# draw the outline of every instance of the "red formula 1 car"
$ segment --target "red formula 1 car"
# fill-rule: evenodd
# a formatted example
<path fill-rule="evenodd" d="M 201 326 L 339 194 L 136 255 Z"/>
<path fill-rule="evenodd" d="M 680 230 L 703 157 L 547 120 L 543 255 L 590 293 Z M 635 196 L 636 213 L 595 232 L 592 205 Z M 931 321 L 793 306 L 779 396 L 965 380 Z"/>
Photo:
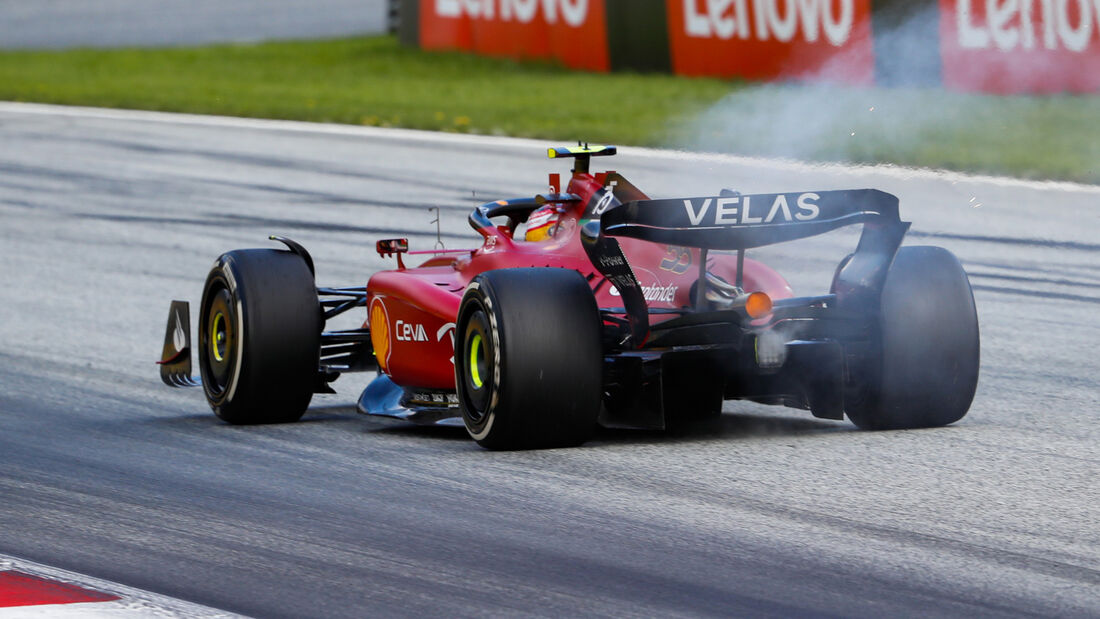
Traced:
<path fill-rule="evenodd" d="M 379 253 L 396 257 L 397 269 L 374 273 L 365 287 L 316 288 L 312 258 L 298 243 L 274 236 L 288 249 L 246 249 L 223 253 L 208 274 L 199 311 L 198 354 L 202 386 L 215 415 L 232 424 L 284 422 L 300 419 L 314 393 L 328 392 L 340 373 L 376 369 L 378 373 L 361 394 L 359 411 L 422 423 L 462 423 L 480 445 L 497 450 L 576 445 L 588 439 L 596 425 L 661 429 L 684 419 L 719 414 L 724 399 L 742 399 L 807 409 L 820 418 L 849 419 L 862 428 L 912 428 L 951 424 L 965 415 L 973 398 L 979 369 L 979 325 L 969 281 L 956 257 L 940 247 L 899 247 L 910 224 L 900 221 L 896 197 L 872 189 L 745 195 L 725 190 L 718 196 L 652 200 L 617 172 L 589 172 L 591 157 L 615 154 L 615 147 L 550 148 L 550 157 L 575 159 L 565 188 L 553 173 L 546 195 L 487 203 L 474 209 L 468 220 L 484 241 L 476 250 L 410 252 L 404 238 L 378 241 Z M 746 249 L 812 236 L 851 224 L 864 226 L 857 249 L 838 264 L 828 295 L 798 298 L 776 271 L 745 256 Z M 187 303 L 172 302 L 160 374 L 169 385 L 193 385 Z M 367 310 L 361 330 L 325 331 L 326 320 L 360 306 Z M 405 255 L 430 254 L 420 266 L 406 267 Z"/>

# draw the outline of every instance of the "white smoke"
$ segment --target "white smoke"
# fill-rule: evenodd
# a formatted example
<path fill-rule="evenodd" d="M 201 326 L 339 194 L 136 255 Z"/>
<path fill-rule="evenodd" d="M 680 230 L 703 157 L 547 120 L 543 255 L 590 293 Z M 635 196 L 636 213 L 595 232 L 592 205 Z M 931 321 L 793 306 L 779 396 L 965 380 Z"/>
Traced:
<path fill-rule="evenodd" d="M 997 172 L 1008 168 L 1000 158 L 1011 156 L 981 143 L 996 127 L 987 121 L 991 110 L 1003 115 L 1013 132 L 1039 140 L 1043 125 L 1027 126 L 1026 119 L 1035 112 L 1037 97 L 955 93 L 941 86 L 943 69 L 938 48 L 939 13 L 935 5 L 894 3 L 900 7 L 892 16 L 875 19 L 876 80 L 880 86 L 864 87 L 840 85 L 851 82 L 853 59 L 839 54 L 820 69 L 817 82 L 759 83 L 739 88 L 672 133 L 671 146 L 683 149 L 788 158 L 810 161 L 881 162 L 922 166 L 932 152 L 935 166 Z M 1024 80 L 1051 70 L 1051 57 L 1037 54 L 1033 62 L 1021 65 L 1020 57 L 1013 57 L 1015 75 Z M 1081 150 L 1071 155 L 1100 158 L 1100 145 L 1074 146 Z M 1100 104 L 1095 118 L 1100 122 Z"/>
<path fill-rule="evenodd" d="M 948 141 L 966 124 L 969 116 L 981 111 L 968 106 L 928 106 L 928 92 L 909 89 L 891 90 L 821 85 L 763 84 L 736 91 L 700 115 L 684 134 L 680 146 L 688 149 L 813 160 L 875 161 L 881 160 L 905 163 L 908 147 L 917 142 L 937 137 Z"/>

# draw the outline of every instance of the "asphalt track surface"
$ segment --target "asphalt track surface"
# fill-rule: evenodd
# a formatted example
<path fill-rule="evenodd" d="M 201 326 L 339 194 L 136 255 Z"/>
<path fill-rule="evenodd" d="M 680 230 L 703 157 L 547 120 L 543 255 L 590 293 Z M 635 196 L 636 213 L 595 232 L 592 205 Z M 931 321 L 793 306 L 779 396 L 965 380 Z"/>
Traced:
<path fill-rule="evenodd" d="M 463 219 L 482 200 L 533 194 L 564 164 L 544 159 L 545 143 L 382 130 L 180 117 L 1 104 L 0 115 L 0 552 L 226 610 L 263 617 L 400 615 L 793 616 L 1100 616 L 1100 327 L 1100 188 L 974 178 L 890 169 L 828 167 L 626 149 L 611 165 L 655 196 L 712 195 L 722 186 L 753 192 L 874 186 L 901 196 L 903 217 L 914 222 L 909 244 L 938 243 L 958 254 L 970 272 L 982 322 L 983 368 L 975 405 L 962 423 L 943 429 L 870 433 L 797 411 L 730 402 L 719 422 L 675 434 L 604 431 L 583 448 L 515 453 L 484 452 L 457 429 L 416 427 L 356 415 L 352 403 L 368 376 L 344 376 L 337 395 L 317 397 L 303 423 L 231 428 L 211 415 L 199 391 L 166 389 L 155 375 L 169 299 L 197 300 L 206 271 L 219 251 L 263 245 L 269 233 L 290 235 L 312 250 L 322 285 L 355 285 L 386 264 L 372 252 L 374 239 L 408 233 L 415 248 L 435 243 L 427 205 L 440 205 L 447 247 L 470 245 L 476 238 Z M 835 263 L 856 240 L 851 231 L 759 251 L 807 295 L 826 288 Z"/>
<path fill-rule="evenodd" d="M 271 39 L 317 38 L 381 33 L 386 30 L 387 0 L 0 0 L 0 48 L 38 48 L 172 46 L 228 42 L 247 42 Z"/>

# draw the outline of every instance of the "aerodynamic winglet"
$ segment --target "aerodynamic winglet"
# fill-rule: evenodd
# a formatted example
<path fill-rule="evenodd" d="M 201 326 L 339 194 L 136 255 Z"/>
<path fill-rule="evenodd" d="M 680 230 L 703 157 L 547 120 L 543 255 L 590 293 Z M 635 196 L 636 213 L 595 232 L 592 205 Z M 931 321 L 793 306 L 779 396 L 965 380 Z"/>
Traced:
<path fill-rule="evenodd" d="M 165 339 L 161 360 L 157 362 L 160 367 L 160 373 L 163 383 L 173 387 L 187 387 L 200 386 L 200 382 L 192 378 L 191 345 L 189 314 L 189 303 L 185 301 L 172 300 L 167 323 Z"/>

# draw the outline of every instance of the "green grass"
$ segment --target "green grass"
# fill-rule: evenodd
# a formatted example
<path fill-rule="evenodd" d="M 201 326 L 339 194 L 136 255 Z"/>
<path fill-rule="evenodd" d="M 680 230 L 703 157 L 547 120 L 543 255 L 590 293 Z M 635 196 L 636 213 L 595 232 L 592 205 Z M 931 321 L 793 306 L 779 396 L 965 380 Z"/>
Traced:
<path fill-rule="evenodd" d="M 400 47 L 391 36 L 339 40 L 230 45 L 195 48 L 0 52 L 0 99 L 356 124 L 638 145 L 677 147 L 833 161 L 878 162 L 1100 183 L 1100 96 L 1002 97 L 957 94 L 936 90 L 895 90 L 785 85 L 763 85 L 656 75 L 578 73 L 548 64 L 481 58 L 459 53 L 430 53 Z"/>

